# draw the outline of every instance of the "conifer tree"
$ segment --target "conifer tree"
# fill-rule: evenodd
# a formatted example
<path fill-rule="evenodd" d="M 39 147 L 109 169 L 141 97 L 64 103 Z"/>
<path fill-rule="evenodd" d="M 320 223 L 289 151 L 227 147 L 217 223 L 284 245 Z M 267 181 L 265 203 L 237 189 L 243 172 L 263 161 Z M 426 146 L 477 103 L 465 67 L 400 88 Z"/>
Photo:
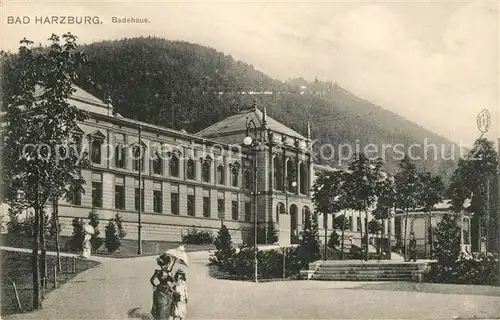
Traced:
<path fill-rule="evenodd" d="M 440 282 L 444 282 L 453 281 L 453 273 L 454 265 L 460 254 L 460 227 L 457 226 L 455 218 L 450 215 L 444 215 L 441 221 L 438 223 L 436 231 L 436 243 L 434 252 L 434 257 L 437 261 L 437 277 Z"/>

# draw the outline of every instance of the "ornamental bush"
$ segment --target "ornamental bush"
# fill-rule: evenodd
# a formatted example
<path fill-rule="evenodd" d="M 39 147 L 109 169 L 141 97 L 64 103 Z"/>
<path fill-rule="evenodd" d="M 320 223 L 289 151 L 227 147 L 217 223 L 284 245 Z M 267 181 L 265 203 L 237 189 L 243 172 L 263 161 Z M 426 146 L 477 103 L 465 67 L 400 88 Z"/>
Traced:
<path fill-rule="evenodd" d="M 223 271 L 227 271 L 228 268 L 230 268 L 230 264 L 229 260 L 233 257 L 235 253 L 235 249 L 233 247 L 231 236 L 227 228 L 224 224 L 219 231 L 214 241 L 215 246 L 216 250 L 213 254 L 209 259 L 210 263 L 216 265 Z"/>
<path fill-rule="evenodd" d="M 182 236 L 182 242 L 186 244 L 192 244 L 196 245 L 207 244 L 212 244 L 214 243 L 214 239 L 213 235 L 209 232 L 205 231 L 199 231 L 195 228 L 191 229 L 193 230 L 189 230 L 187 234 Z"/>

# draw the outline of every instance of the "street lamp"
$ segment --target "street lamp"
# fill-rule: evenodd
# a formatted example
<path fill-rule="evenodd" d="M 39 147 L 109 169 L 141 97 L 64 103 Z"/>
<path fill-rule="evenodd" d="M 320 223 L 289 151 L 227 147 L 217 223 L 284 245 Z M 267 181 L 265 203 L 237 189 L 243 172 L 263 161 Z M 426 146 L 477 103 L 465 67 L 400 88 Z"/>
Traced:
<path fill-rule="evenodd" d="M 286 176 L 285 179 L 285 186 L 286 184 L 285 191 L 285 201 L 286 209 L 285 211 L 286 215 L 289 215 L 288 193 L 288 190 L 287 190 L 289 182 L 288 181 L 288 176 Z M 283 281 L 285 281 L 286 261 L 287 248 L 285 247 L 283 247 L 283 273 L 282 277 Z M 297 185 L 297 182 L 295 181 L 294 181 L 291 183 L 292 189 L 293 191 Z M 290 238 L 292 238 L 291 235 L 291 231 L 290 234 Z"/>
<path fill-rule="evenodd" d="M 243 144 L 248 147 L 253 149 L 254 153 L 253 162 L 253 192 L 252 190 L 254 209 L 254 276 L 255 282 L 258 282 L 258 261 L 257 232 L 257 170 L 257 148 L 258 144 L 257 137 L 257 127 L 255 123 L 252 119 L 247 119 L 246 126 L 246 134 L 243 140 Z M 250 130 L 253 130 L 253 139 L 250 135 Z"/>

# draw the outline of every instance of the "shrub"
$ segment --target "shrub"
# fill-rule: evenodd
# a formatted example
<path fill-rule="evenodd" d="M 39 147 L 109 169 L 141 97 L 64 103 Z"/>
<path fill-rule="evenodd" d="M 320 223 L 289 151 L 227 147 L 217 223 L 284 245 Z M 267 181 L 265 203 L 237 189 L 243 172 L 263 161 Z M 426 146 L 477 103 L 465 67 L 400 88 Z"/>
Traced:
<path fill-rule="evenodd" d="M 212 264 L 219 266 L 222 270 L 226 270 L 229 264 L 229 260 L 233 257 L 235 253 L 235 249 L 233 247 L 231 236 L 227 228 L 224 224 L 219 231 L 217 236 L 214 242 L 216 249 L 214 253 L 209 259 Z"/>
<path fill-rule="evenodd" d="M 436 277 L 438 282 L 454 282 L 455 276 L 452 271 L 456 266 L 456 262 L 460 255 L 460 227 L 457 226 L 454 218 L 449 215 L 445 215 L 438 225 L 436 231 L 436 239 L 435 248 L 433 252 L 434 257 L 437 261 Z"/>
<path fill-rule="evenodd" d="M 214 240 L 213 236 L 210 232 L 204 231 L 199 231 L 194 228 L 191 230 L 189 230 L 187 235 L 183 235 L 182 240 L 183 243 L 188 244 L 193 244 L 197 245 L 206 244 L 213 244 Z"/>
<path fill-rule="evenodd" d="M 93 253 L 94 252 L 98 250 L 102 244 L 102 240 L 99 236 L 100 232 L 98 228 L 99 224 L 99 216 L 95 208 L 92 208 L 92 209 L 89 213 L 88 217 L 90 221 L 89 220 L 89 225 L 91 225 L 94 229 L 94 234 L 92 235 L 90 240 L 92 249 Z"/>
<path fill-rule="evenodd" d="M 112 253 L 118 250 L 121 246 L 121 239 L 127 234 L 123 229 L 121 216 L 117 213 L 114 219 L 110 219 L 107 226 L 105 228 L 105 248 L 107 249 L 108 253 Z"/>
<path fill-rule="evenodd" d="M 340 241 L 339 236 L 336 231 L 337 230 L 333 230 L 329 237 L 327 245 L 329 249 L 335 249 L 336 247 L 336 246 L 340 245 Z"/>
<path fill-rule="evenodd" d="M 278 231 L 274 222 L 270 222 L 268 225 L 267 231 L 266 233 L 267 243 L 269 244 L 273 244 L 277 242 L 278 242 Z"/>
<path fill-rule="evenodd" d="M 68 246 L 70 250 L 75 252 L 79 252 L 83 250 L 83 244 L 84 236 L 83 225 L 83 221 L 79 218 L 75 218 L 72 220 L 73 232 L 68 242 Z"/>
<path fill-rule="evenodd" d="M 310 215 L 306 215 L 306 217 L 303 231 L 302 232 L 302 238 L 299 247 L 299 257 L 301 264 L 307 267 L 309 263 L 321 259 L 319 240 L 319 235 L 318 226 L 316 220 L 316 214 L 314 212 L 312 220 Z"/>

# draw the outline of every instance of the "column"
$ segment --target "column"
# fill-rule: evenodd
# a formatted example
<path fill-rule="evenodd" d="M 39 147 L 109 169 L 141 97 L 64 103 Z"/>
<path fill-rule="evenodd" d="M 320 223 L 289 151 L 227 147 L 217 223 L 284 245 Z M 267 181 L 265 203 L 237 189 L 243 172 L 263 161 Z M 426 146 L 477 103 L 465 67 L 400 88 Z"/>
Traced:
<path fill-rule="evenodd" d="M 300 172 L 300 166 L 301 162 L 297 156 L 296 161 L 296 181 L 297 185 L 295 189 L 295 192 L 298 196 L 300 193 L 300 186 L 301 181 Z"/>

